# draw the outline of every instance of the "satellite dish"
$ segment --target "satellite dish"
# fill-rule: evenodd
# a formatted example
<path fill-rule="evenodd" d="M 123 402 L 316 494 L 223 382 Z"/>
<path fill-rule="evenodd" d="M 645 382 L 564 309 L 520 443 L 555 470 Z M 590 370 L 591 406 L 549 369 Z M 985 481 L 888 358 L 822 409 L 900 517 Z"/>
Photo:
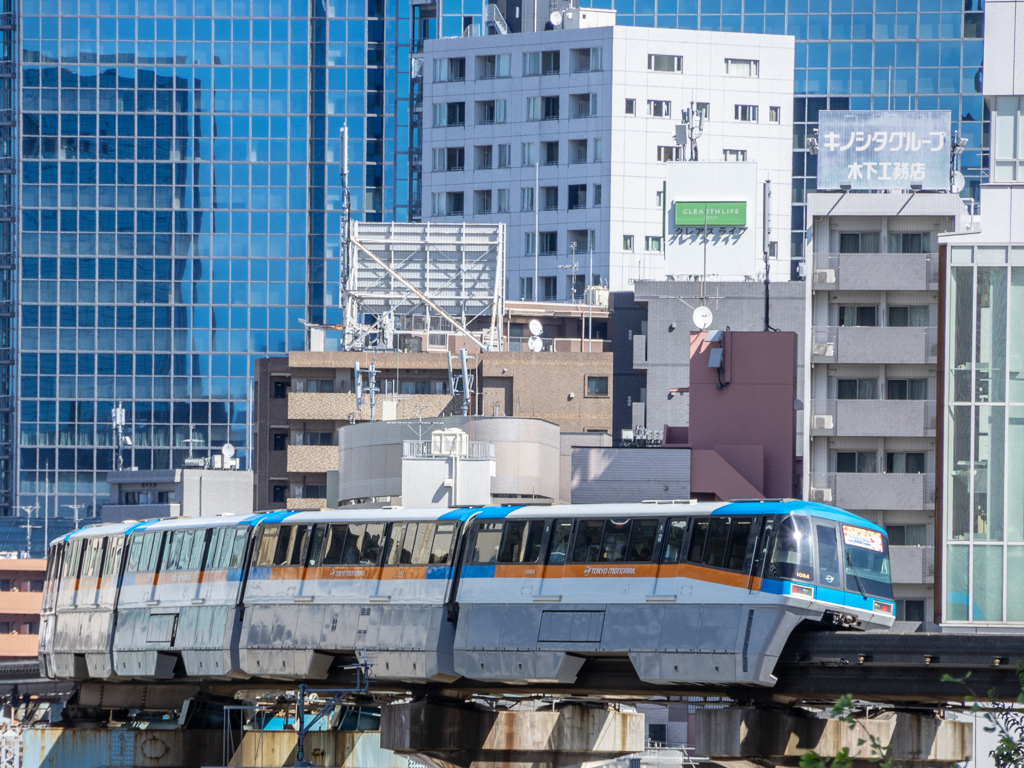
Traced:
<path fill-rule="evenodd" d="M 224 458 L 229 459 L 233 458 L 235 454 L 235 447 L 230 443 L 225 443 L 221 448 L 221 453 Z"/>
<path fill-rule="evenodd" d="M 709 328 L 713 320 L 713 314 L 709 307 L 703 305 L 696 308 L 693 313 L 693 321 L 696 327 L 703 331 Z"/>
<path fill-rule="evenodd" d="M 951 184 L 951 191 L 958 194 L 965 188 L 965 176 L 959 171 L 954 171 L 953 178 Z"/>
<path fill-rule="evenodd" d="M 562 12 L 556 10 L 551 12 L 549 19 L 550 23 L 555 27 L 561 26 L 563 20 L 563 16 Z"/>
<path fill-rule="evenodd" d="M 531 333 L 535 336 L 543 336 L 543 325 L 538 319 L 534 319 L 529 322 L 529 329 Z"/>
<path fill-rule="evenodd" d="M 529 349 L 533 352 L 539 352 L 543 350 L 543 343 L 542 339 L 537 336 L 533 336 L 528 340 L 528 345 Z"/>

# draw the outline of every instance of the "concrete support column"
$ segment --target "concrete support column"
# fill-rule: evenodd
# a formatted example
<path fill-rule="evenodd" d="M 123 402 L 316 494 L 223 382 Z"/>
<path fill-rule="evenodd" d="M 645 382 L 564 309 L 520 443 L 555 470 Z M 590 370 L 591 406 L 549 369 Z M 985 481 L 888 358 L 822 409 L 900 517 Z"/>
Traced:
<path fill-rule="evenodd" d="M 846 746 L 855 760 L 867 760 L 872 757 L 870 741 L 872 735 L 886 748 L 886 752 L 897 764 L 936 768 L 971 759 L 973 724 L 906 713 L 886 712 L 872 718 L 858 718 L 856 726 L 852 730 L 846 722 L 834 719 L 817 719 L 798 712 L 788 713 L 742 708 L 699 710 L 696 716 L 696 753 L 719 762 L 758 760 L 794 764 L 804 754 L 813 751 L 824 757 L 833 757 Z"/>
<path fill-rule="evenodd" d="M 643 714 L 622 712 L 601 706 L 568 705 L 555 710 L 531 711 L 497 711 L 426 702 L 413 702 L 383 706 L 381 722 L 381 746 L 430 764 L 474 768 L 566 768 L 595 765 L 643 750 L 645 745 L 644 718 Z"/>

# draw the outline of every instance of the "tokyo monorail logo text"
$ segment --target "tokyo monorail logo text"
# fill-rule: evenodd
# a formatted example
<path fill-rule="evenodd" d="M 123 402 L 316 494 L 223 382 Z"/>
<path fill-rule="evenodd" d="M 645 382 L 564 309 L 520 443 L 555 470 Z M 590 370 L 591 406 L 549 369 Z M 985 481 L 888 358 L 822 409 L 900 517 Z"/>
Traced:
<path fill-rule="evenodd" d="M 584 576 L 626 575 L 636 575 L 636 567 L 600 567 L 586 566 L 583 572 Z"/>

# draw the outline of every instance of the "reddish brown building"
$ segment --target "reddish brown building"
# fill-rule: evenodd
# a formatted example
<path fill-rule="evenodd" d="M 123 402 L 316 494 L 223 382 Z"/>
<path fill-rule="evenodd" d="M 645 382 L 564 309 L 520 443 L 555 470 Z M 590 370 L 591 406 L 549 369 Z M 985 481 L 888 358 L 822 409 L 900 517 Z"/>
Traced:
<path fill-rule="evenodd" d="M 46 570 L 46 559 L 0 559 L 0 661 L 36 657 L 38 652 L 39 628 L 43 586 Z"/>

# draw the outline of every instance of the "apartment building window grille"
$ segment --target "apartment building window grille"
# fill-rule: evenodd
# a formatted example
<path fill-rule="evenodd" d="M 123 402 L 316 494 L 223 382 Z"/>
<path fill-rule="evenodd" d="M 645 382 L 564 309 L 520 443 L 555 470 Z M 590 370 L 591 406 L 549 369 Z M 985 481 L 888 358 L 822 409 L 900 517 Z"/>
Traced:
<path fill-rule="evenodd" d="M 510 77 L 511 73 L 510 68 L 510 64 L 511 58 L 510 54 L 497 54 L 477 57 L 477 79 L 484 80 Z"/>
<path fill-rule="evenodd" d="M 497 190 L 497 213 L 506 213 L 510 211 L 510 190 L 506 188 Z"/>
<path fill-rule="evenodd" d="M 661 236 L 645 236 L 645 250 L 648 252 L 661 252 L 662 248 L 662 240 Z"/>
<path fill-rule="evenodd" d="M 726 74 L 731 76 L 746 77 L 759 77 L 759 60 L 733 59 L 726 58 L 725 62 L 726 66 Z"/>
<path fill-rule="evenodd" d="M 477 214 L 490 214 L 492 211 L 492 190 L 477 190 L 474 194 L 474 212 Z"/>
<path fill-rule="evenodd" d="M 769 122 L 774 123 L 780 123 L 781 108 L 777 106 L 769 106 Z"/>
<path fill-rule="evenodd" d="M 879 253 L 880 232 L 844 232 L 839 234 L 839 253 Z"/>
<path fill-rule="evenodd" d="M 892 400 L 928 400 L 928 380 L 924 378 L 907 379 L 889 379 L 886 384 L 887 399 Z"/>
<path fill-rule="evenodd" d="M 636 99 L 628 98 L 625 101 L 625 114 L 630 115 L 636 115 Z"/>
<path fill-rule="evenodd" d="M 873 451 L 836 451 L 836 473 L 873 473 L 877 472 L 877 454 Z"/>
<path fill-rule="evenodd" d="M 493 147 L 490 145 L 481 145 L 475 147 L 475 168 L 478 170 L 490 170 L 493 166 Z"/>
<path fill-rule="evenodd" d="M 458 58 L 443 58 L 434 60 L 434 82 L 460 82 L 465 80 L 466 76 L 466 65 L 465 58 L 460 57 Z"/>
<path fill-rule="evenodd" d="M 683 68 L 683 56 L 652 54 L 648 54 L 648 70 L 662 72 L 682 72 Z"/>
<path fill-rule="evenodd" d="M 596 72 L 602 70 L 602 48 L 597 47 L 593 48 L 572 49 L 570 54 L 572 66 L 574 71 L 579 73 L 586 72 Z"/>
<path fill-rule="evenodd" d="M 587 184 L 570 184 L 568 187 L 568 206 L 569 210 L 573 210 L 587 207 Z"/>
<path fill-rule="evenodd" d="M 557 277 L 553 276 L 544 276 L 540 278 L 541 301 L 553 301 L 557 300 Z"/>
<path fill-rule="evenodd" d="M 665 100 L 648 100 L 647 105 L 647 112 L 648 116 L 657 117 L 671 117 L 671 101 Z"/>
<path fill-rule="evenodd" d="M 483 125 L 506 123 L 506 100 L 502 99 L 496 100 L 476 101 L 476 116 L 477 124 Z"/>
<path fill-rule="evenodd" d="M 559 161 L 559 141 L 550 141 L 548 142 L 541 142 L 541 150 L 542 160 L 544 165 L 558 165 Z"/>
<path fill-rule="evenodd" d="M 889 233 L 889 253 L 914 254 L 928 253 L 930 250 L 930 233 Z"/>
<path fill-rule="evenodd" d="M 547 186 L 540 188 L 541 196 L 543 203 L 543 210 L 548 211 L 553 211 L 558 209 L 558 186 Z"/>
<path fill-rule="evenodd" d="M 521 211 L 526 212 L 533 211 L 535 204 L 534 193 L 535 191 L 533 187 L 523 187 L 521 190 Z M 527 234 L 531 235 L 534 233 L 529 233 Z"/>
<path fill-rule="evenodd" d="M 553 255 L 557 254 L 558 249 L 557 245 L 558 241 L 558 236 L 557 232 L 540 232 L 540 255 Z"/>
<path fill-rule="evenodd" d="M 888 325 L 891 327 L 928 327 L 930 323 L 930 308 L 926 305 L 916 305 L 912 306 L 890 306 L 887 311 L 888 313 Z"/>
<path fill-rule="evenodd" d="M 683 158 L 682 147 L 678 146 L 659 146 L 657 149 L 657 158 L 658 162 L 672 162 L 681 161 Z"/>
<path fill-rule="evenodd" d="M 874 327 L 878 325 L 877 321 L 878 307 L 874 306 L 856 305 L 842 305 L 838 307 L 838 325 L 842 327 L 855 327 L 859 326 L 870 327 Z"/>
<path fill-rule="evenodd" d="M 758 107 L 755 105 L 735 105 L 734 110 L 734 118 L 736 121 L 747 122 L 758 122 Z"/>
<path fill-rule="evenodd" d="M 725 161 L 744 162 L 747 160 L 747 150 L 725 149 L 723 152 L 723 157 Z"/>
<path fill-rule="evenodd" d="M 511 166 L 511 144 L 498 144 L 498 168 L 507 168 Z"/>
<path fill-rule="evenodd" d="M 887 452 L 886 457 L 886 472 L 890 473 L 905 474 L 921 474 L 925 472 L 925 458 L 926 454 L 923 452 L 908 452 L 901 451 L 897 452 Z"/>
<path fill-rule="evenodd" d="M 878 383 L 877 379 L 871 378 L 861 378 L 857 379 L 838 379 L 837 384 L 837 399 L 850 399 L 873 400 L 878 399 Z"/>
<path fill-rule="evenodd" d="M 586 139 L 571 139 L 569 142 L 569 162 L 573 164 L 582 164 L 587 162 L 588 143 Z"/>

